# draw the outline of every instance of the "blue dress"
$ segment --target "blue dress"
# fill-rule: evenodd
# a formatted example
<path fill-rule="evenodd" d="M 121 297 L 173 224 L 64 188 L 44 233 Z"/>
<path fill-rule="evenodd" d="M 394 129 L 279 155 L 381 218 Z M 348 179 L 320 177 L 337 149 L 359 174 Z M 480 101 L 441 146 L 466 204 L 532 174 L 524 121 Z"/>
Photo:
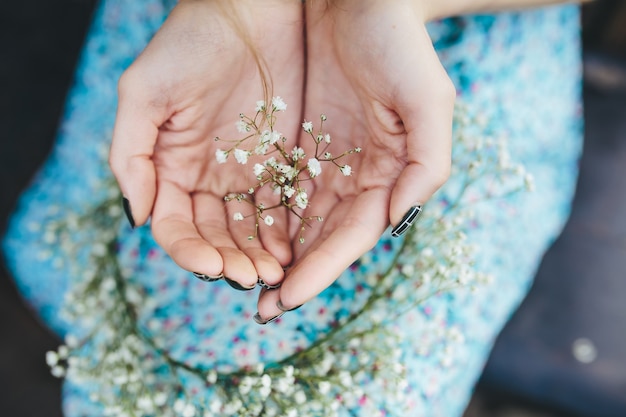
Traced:
<path fill-rule="evenodd" d="M 579 12 L 576 6 L 553 7 L 535 11 L 450 19 L 430 24 L 429 31 L 441 59 L 458 90 L 460 106 L 455 133 L 454 170 L 450 181 L 428 204 L 414 233 L 400 241 L 386 234 L 377 245 L 319 297 L 267 326 L 253 323 L 257 292 L 237 293 L 223 282 L 204 283 L 174 265 L 153 241 L 147 227 L 131 231 L 119 211 L 119 195 L 105 163 L 115 115 L 117 78 L 142 50 L 174 4 L 165 0 L 103 0 L 96 14 L 75 77 L 53 152 L 20 201 L 3 241 L 4 254 L 22 295 L 52 330 L 65 337 L 71 351 L 69 360 L 63 350 L 47 358 L 55 373 L 68 373 L 64 394 L 64 412 L 67 417 L 112 415 L 181 416 L 246 415 L 326 416 L 333 415 L 454 417 L 462 415 L 496 335 L 528 290 L 541 257 L 566 221 L 574 191 L 582 140 L 580 75 Z M 533 192 L 517 192 L 518 185 L 531 185 Z"/>

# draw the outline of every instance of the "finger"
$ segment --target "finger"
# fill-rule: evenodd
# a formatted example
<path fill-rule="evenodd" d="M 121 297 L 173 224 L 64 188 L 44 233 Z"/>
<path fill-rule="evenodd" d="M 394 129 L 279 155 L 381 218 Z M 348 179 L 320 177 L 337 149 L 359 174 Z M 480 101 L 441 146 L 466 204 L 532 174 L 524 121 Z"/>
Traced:
<path fill-rule="evenodd" d="M 229 284 L 234 288 L 241 290 L 246 290 L 254 288 L 258 279 L 258 273 L 250 257 L 237 246 L 228 228 L 227 213 L 224 208 L 224 199 L 207 193 L 197 193 L 193 195 L 194 215 L 194 222 L 202 238 L 218 251 L 223 260 L 223 273 Z M 282 269 L 278 268 L 282 274 Z"/>
<path fill-rule="evenodd" d="M 163 181 L 159 185 L 159 194 L 154 207 L 152 222 L 152 233 L 157 242 L 179 266 L 189 271 L 213 276 L 217 276 L 223 272 L 224 266 L 223 258 L 219 251 L 202 237 L 194 224 L 194 215 L 192 199 L 188 194 L 172 183 Z"/>
<path fill-rule="evenodd" d="M 284 309 L 288 310 L 303 304 L 317 295 L 334 282 L 337 277 L 356 260 L 374 246 L 387 226 L 387 213 L 388 191 L 382 188 L 375 188 L 358 195 L 352 202 L 345 201 L 338 205 L 332 215 L 337 218 L 330 219 L 326 227 L 330 227 L 330 232 L 326 238 L 323 234 L 319 245 L 312 246 L 288 273 L 279 291 L 280 299 Z M 258 310 L 262 317 L 267 318 L 276 313 L 275 309 Z M 259 302 L 259 308 L 266 308 L 267 304 Z"/>
<path fill-rule="evenodd" d="M 112 171 L 118 182 L 123 195 L 128 201 L 127 213 L 132 226 L 145 224 L 152 210 L 156 193 L 156 175 L 152 157 L 160 126 L 167 117 L 157 108 L 148 103 L 152 100 L 140 92 L 141 88 L 134 75 L 127 71 L 120 80 L 118 88 L 119 100 L 109 158 L 109 163 Z"/>
<path fill-rule="evenodd" d="M 277 304 L 279 301 L 279 289 L 268 290 L 264 289 L 260 292 L 257 304 L 257 312 L 254 317 L 254 320 L 259 324 L 266 324 L 275 320 L 281 316 L 284 312 L 277 308 Z"/>
<path fill-rule="evenodd" d="M 431 44 L 427 42 L 421 46 L 420 63 L 423 73 L 418 77 L 403 78 L 403 87 L 398 90 L 396 110 L 403 123 L 407 133 L 407 153 L 408 163 L 399 176 L 392 191 L 390 203 L 389 218 L 392 225 L 398 226 L 401 221 L 411 214 L 411 208 L 424 203 L 443 185 L 449 176 L 451 163 L 452 120 L 456 93 Z M 422 80 L 428 80 L 427 84 Z"/>
<path fill-rule="evenodd" d="M 274 225 L 269 226 L 265 223 L 263 218 L 257 218 L 257 210 L 250 195 L 244 195 L 245 200 L 239 200 L 235 199 L 226 203 L 227 219 L 227 227 L 236 245 L 252 262 L 259 278 L 269 285 L 276 285 L 282 281 L 284 274 L 282 266 L 274 256 L 265 249 L 258 235 L 260 230 L 265 228 L 274 227 Z M 265 219 L 273 219 L 273 217 L 268 218 L 266 214 Z"/>

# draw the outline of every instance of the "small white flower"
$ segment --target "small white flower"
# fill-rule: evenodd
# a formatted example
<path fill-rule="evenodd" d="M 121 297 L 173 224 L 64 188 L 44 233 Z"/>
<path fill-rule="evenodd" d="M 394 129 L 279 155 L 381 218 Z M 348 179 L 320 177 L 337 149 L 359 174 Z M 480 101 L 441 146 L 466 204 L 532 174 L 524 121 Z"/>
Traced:
<path fill-rule="evenodd" d="M 352 172 L 352 170 L 351 166 L 346 164 L 339 168 L 344 176 L 350 176 Z"/>
<path fill-rule="evenodd" d="M 327 381 L 321 381 L 320 383 L 319 381 L 318 387 L 320 394 L 325 395 L 329 393 L 331 389 L 331 384 Z"/>
<path fill-rule="evenodd" d="M 250 155 L 249 152 L 241 149 L 235 149 L 234 154 L 236 161 L 241 164 L 246 164 Z"/>
<path fill-rule="evenodd" d="M 265 155 L 269 149 L 269 144 L 266 140 L 265 142 L 260 142 L 255 148 L 255 154 L 260 155 Z"/>
<path fill-rule="evenodd" d="M 332 143 L 331 142 L 331 139 L 330 134 L 325 134 L 324 137 L 324 141 L 328 144 Z"/>
<path fill-rule="evenodd" d="M 177 399 L 174 403 L 173 408 L 176 413 L 182 413 L 185 408 L 186 405 L 183 399 Z"/>
<path fill-rule="evenodd" d="M 60 345 L 62 346 L 59 346 L 58 351 L 59 358 L 63 359 L 67 359 L 70 353 L 68 347 L 64 345 Z"/>
<path fill-rule="evenodd" d="M 209 409 L 214 413 L 216 413 L 220 412 L 222 407 L 222 403 L 220 399 L 216 398 L 215 398 L 213 399 L 212 399 L 209 405 Z"/>
<path fill-rule="evenodd" d="M 303 130 L 307 133 L 311 133 L 313 129 L 313 123 L 305 120 L 302 124 L 302 126 Z"/>
<path fill-rule="evenodd" d="M 217 380 L 217 372 L 214 370 L 210 370 L 212 371 L 209 371 L 206 378 L 207 382 L 211 384 L 215 384 Z"/>
<path fill-rule="evenodd" d="M 256 103 L 255 111 L 260 112 L 265 110 L 265 101 L 263 100 L 258 100 Z"/>
<path fill-rule="evenodd" d="M 158 407 L 164 406 L 167 401 L 167 394 L 162 392 L 158 392 L 154 397 L 154 404 Z"/>
<path fill-rule="evenodd" d="M 267 215 L 264 220 L 265 224 L 269 226 L 272 226 L 274 224 L 274 220 L 272 216 L 268 215 Z"/>
<path fill-rule="evenodd" d="M 249 128 L 247 123 L 243 120 L 238 120 L 235 124 L 236 128 L 239 133 L 244 133 L 248 132 Z"/>
<path fill-rule="evenodd" d="M 264 164 L 266 166 L 272 167 L 276 167 L 277 165 L 276 159 L 273 157 L 271 157 L 265 161 Z"/>
<path fill-rule="evenodd" d="M 295 194 L 296 190 L 292 187 L 287 185 L 283 187 L 283 192 L 285 196 L 285 197 L 290 198 Z"/>
<path fill-rule="evenodd" d="M 296 204 L 299 208 L 304 209 L 308 206 L 308 196 L 305 190 L 300 190 L 296 196 L 295 199 Z"/>
<path fill-rule="evenodd" d="M 196 415 L 196 411 L 195 407 L 191 404 L 187 404 L 184 408 L 182 412 L 182 416 L 185 417 L 193 417 Z"/>
<path fill-rule="evenodd" d="M 276 131 L 272 131 L 269 136 L 269 144 L 272 145 L 276 143 L 281 139 L 282 135 L 281 133 Z"/>
<path fill-rule="evenodd" d="M 280 96 L 276 96 L 272 98 L 272 104 L 275 111 L 285 111 L 287 107 L 286 103 L 283 100 Z"/>
<path fill-rule="evenodd" d="M 271 387 L 267 386 L 262 386 L 258 391 L 262 398 L 267 398 L 270 394 L 272 390 Z"/>
<path fill-rule="evenodd" d="M 292 154 L 293 158 L 295 161 L 303 159 L 305 155 L 304 150 L 301 148 L 296 146 L 292 151 Z"/>
<path fill-rule="evenodd" d="M 307 398 L 304 392 L 300 390 L 301 391 L 297 391 L 294 396 L 295 403 L 301 405 L 305 403 Z"/>
<path fill-rule="evenodd" d="M 298 175 L 298 170 L 292 166 L 290 165 L 280 164 L 277 166 L 277 170 L 283 174 L 287 179 L 291 180 Z"/>
<path fill-rule="evenodd" d="M 57 352 L 52 351 L 48 351 L 46 354 L 46 362 L 48 366 L 52 367 L 57 365 L 59 358 Z"/>
<path fill-rule="evenodd" d="M 233 219 L 235 221 L 241 221 L 245 218 L 244 217 L 241 212 L 236 212 L 235 214 L 234 212 Z"/>
<path fill-rule="evenodd" d="M 226 162 L 228 156 L 228 152 L 220 149 L 219 149 L 217 150 L 216 151 L 215 156 L 218 163 L 221 164 Z"/>
<path fill-rule="evenodd" d="M 65 337 L 65 343 L 68 347 L 73 348 L 74 348 L 78 347 L 79 343 L 79 341 L 77 337 L 73 335 L 69 334 Z"/>
<path fill-rule="evenodd" d="M 312 158 L 308 160 L 307 166 L 308 170 L 311 177 L 313 178 L 321 174 L 322 170 L 321 166 L 319 162 L 316 158 Z"/>
<path fill-rule="evenodd" d="M 265 169 L 265 166 L 261 164 L 257 163 L 256 163 L 253 168 L 253 172 L 256 177 L 260 176 L 264 173 Z"/>
<path fill-rule="evenodd" d="M 147 396 L 141 396 L 137 401 L 137 406 L 140 410 L 148 412 L 152 412 L 153 410 L 153 402 L 151 398 Z"/>
<path fill-rule="evenodd" d="M 51 369 L 51 373 L 54 377 L 61 378 L 64 376 L 65 376 L 65 370 L 63 367 L 59 366 L 55 366 Z"/>

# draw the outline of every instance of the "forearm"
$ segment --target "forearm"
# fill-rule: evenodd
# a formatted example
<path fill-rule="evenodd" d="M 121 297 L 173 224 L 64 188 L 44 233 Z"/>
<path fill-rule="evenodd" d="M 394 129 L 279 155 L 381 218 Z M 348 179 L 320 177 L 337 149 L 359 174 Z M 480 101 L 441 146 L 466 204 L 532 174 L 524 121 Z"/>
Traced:
<path fill-rule="evenodd" d="M 425 13 L 428 20 L 443 18 L 458 15 L 478 13 L 484 13 L 496 11 L 522 9 L 548 5 L 564 3 L 581 3 L 588 0 L 577 1 L 573 0 L 417 0 L 424 1 Z"/>

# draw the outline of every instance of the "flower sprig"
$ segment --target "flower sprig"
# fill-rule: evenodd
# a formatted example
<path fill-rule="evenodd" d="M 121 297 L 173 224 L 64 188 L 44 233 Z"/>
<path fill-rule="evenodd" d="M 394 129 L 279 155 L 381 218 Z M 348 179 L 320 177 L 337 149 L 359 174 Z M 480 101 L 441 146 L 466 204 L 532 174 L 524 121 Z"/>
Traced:
<path fill-rule="evenodd" d="M 299 219 L 300 225 L 299 241 L 304 244 L 304 232 L 306 227 L 310 227 L 313 221 L 323 222 L 322 216 L 312 215 L 304 215 L 304 210 L 310 206 L 309 197 L 310 192 L 304 184 L 322 175 L 322 164 L 334 166 L 344 176 L 352 175 L 352 166 L 342 162 L 346 156 L 362 152 L 360 147 L 351 148 L 337 155 L 328 151 L 332 142 L 331 135 L 324 131 L 324 123 L 327 119 L 327 115 L 321 114 L 319 128 L 315 131 L 313 122 L 305 120 L 301 125 L 304 134 L 309 137 L 314 145 L 312 155 L 307 155 L 302 147 L 298 146 L 288 149 L 287 138 L 275 129 L 277 114 L 286 110 L 287 106 L 281 97 L 275 96 L 268 104 L 262 100 L 257 102 L 254 117 L 250 117 L 241 112 L 235 126 L 239 133 L 246 134 L 242 139 L 229 140 L 217 137 L 214 140 L 232 144 L 228 149 L 216 149 L 215 156 L 218 163 L 226 163 L 231 154 L 238 164 L 246 165 L 253 156 L 259 161 L 253 164 L 252 172 L 256 180 L 245 192 L 230 192 L 223 198 L 227 202 L 244 202 L 250 204 L 254 209 L 253 213 L 245 215 L 240 211 L 234 213 L 233 220 L 241 221 L 250 216 L 255 216 L 255 232 L 247 237 L 252 240 L 257 237 L 260 223 L 271 227 L 274 223 L 274 218 L 266 212 L 283 207 Z M 268 185 L 277 196 L 276 203 L 267 204 L 254 198 L 257 191 Z"/>

